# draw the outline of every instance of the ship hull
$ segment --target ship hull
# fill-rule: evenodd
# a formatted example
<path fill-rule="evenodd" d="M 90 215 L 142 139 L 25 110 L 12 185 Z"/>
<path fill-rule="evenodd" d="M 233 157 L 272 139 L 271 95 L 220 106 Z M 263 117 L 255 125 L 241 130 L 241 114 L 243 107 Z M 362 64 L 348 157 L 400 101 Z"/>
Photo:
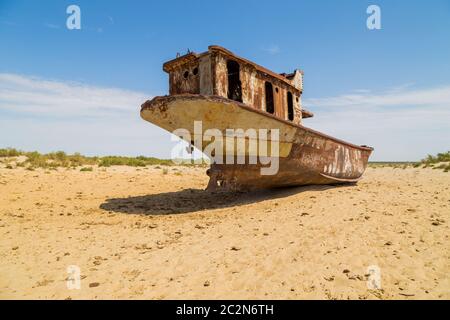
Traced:
<path fill-rule="evenodd" d="M 256 155 L 248 148 L 238 150 L 234 149 L 231 154 L 225 147 L 217 152 L 234 159 L 234 163 L 212 163 L 207 173 L 211 177 L 207 189 L 214 190 L 220 188 L 240 190 L 318 184 L 331 184 L 354 183 L 360 179 L 365 171 L 372 148 L 363 146 L 357 146 L 294 123 L 280 119 L 267 113 L 235 101 L 216 96 L 188 95 L 160 96 L 144 103 L 141 108 L 141 117 L 146 120 L 170 132 L 180 128 L 185 129 L 192 134 L 189 143 L 193 143 L 200 138 L 202 150 L 206 147 L 211 139 L 205 137 L 211 129 L 222 132 L 225 139 L 234 139 L 227 136 L 227 129 L 240 129 L 244 130 L 253 129 L 278 129 L 279 134 L 275 141 L 269 134 L 266 141 L 258 140 L 259 144 L 263 143 L 276 144 L 279 151 L 277 155 L 277 171 L 273 174 L 263 174 L 261 169 L 269 167 L 267 162 L 250 164 L 249 158 Z M 239 155 L 248 160 L 241 164 L 237 164 Z M 194 125 L 195 121 L 201 121 L 201 131 Z M 252 137 L 245 137 L 247 146 L 251 144 Z"/>

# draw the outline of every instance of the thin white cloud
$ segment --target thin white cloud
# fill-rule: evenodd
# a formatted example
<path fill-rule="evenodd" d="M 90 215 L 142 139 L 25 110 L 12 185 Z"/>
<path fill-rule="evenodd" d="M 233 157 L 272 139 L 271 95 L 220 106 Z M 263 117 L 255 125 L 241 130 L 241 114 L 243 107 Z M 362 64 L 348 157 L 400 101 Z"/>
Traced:
<path fill-rule="evenodd" d="M 450 101 L 450 86 L 440 86 L 442 87 L 423 89 L 412 89 L 406 90 L 402 87 L 398 87 L 387 91 L 376 94 L 369 92 L 371 91 L 362 92 L 360 91 L 352 94 L 348 94 L 327 98 L 315 98 L 308 99 L 304 102 L 309 105 L 317 107 L 349 107 L 356 106 L 365 108 L 372 107 L 381 107 L 405 105 L 408 106 L 426 106 L 449 105 Z"/>
<path fill-rule="evenodd" d="M 60 26 L 55 24 L 49 23 L 45 23 L 44 25 L 49 28 L 54 29 L 60 29 Z"/>
<path fill-rule="evenodd" d="M 18 113 L 24 113 L 38 115 L 71 116 L 88 116 L 92 117 L 105 116 L 109 116 L 121 113 L 139 110 L 139 107 L 142 102 L 149 98 L 149 94 L 115 88 L 107 88 L 87 85 L 75 82 L 70 82 L 56 81 L 14 74 L 0 73 L 0 109 L 8 110 Z"/>
<path fill-rule="evenodd" d="M 62 150 L 69 152 L 80 152 L 91 155 L 119 154 L 124 155 L 150 155 L 166 158 L 170 157 L 170 151 L 172 146 L 169 133 L 141 119 L 139 113 L 141 104 L 152 97 L 148 94 L 116 88 L 107 88 L 74 82 L 50 80 L 22 75 L 0 73 L 0 147 L 13 147 L 25 150 L 37 150 L 43 152 Z"/>
<path fill-rule="evenodd" d="M 376 147 L 372 160 L 390 160 L 394 161 L 419 160 L 429 154 L 446 151 L 450 148 L 450 86 L 444 86 L 422 89 L 413 89 L 409 84 L 381 92 L 376 93 L 366 90 L 361 90 L 355 93 L 345 94 L 333 97 L 304 99 L 304 106 L 315 113 L 315 117 L 304 121 L 305 125 L 358 144 L 364 144 Z"/>
<path fill-rule="evenodd" d="M 281 50 L 280 49 L 278 45 L 273 44 L 268 47 L 263 48 L 262 50 L 270 54 L 271 55 L 275 55 L 279 53 L 280 53 Z"/>

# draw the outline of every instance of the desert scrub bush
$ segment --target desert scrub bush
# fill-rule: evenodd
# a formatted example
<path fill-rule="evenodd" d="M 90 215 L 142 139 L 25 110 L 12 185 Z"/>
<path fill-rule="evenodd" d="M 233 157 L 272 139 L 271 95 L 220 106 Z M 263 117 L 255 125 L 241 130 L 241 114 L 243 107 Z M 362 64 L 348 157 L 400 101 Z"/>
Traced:
<path fill-rule="evenodd" d="M 126 157 L 118 156 L 108 156 L 100 158 L 100 161 L 98 165 L 101 167 L 107 167 L 115 165 L 122 166 L 126 166 L 143 167 L 146 165 L 145 161 L 135 158 Z"/>
<path fill-rule="evenodd" d="M 34 151 L 35 152 L 28 152 L 25 154 L 27 158 L 26 162 L 25 160 L 25 165 L 29 165 L 27 166 L 32 167 L 38 168 L 36 167 L 47 168 L 48 166 L 47 159 L 42 155 L 38 152 Z"/>
<path fill-rule="evenodd" d="M 20 162 L 18 162 L 16 163 L 16 167 L 26 167 L 26 162 L 24 161 Z"/>
<path fill-rule="evenodd" d="M 148 165 L 172 165 L 172 160 L 161 159 L 150 157 L 139 156 L 134 158 L 135 157 L 115 156 L 106 156 L 100 158 L 99 162 L 99 166 L 108 167 L 114 165 L 121 165 L 137 167 L 144 167 Z"/>
<path fill-rule="evenodd" d="M 443 169 L 445 170 L 448 166 L 449 168 L 450 164 L 447 164 L 443 163 L 437 166 L 433 166 L 432 170 L 433 169 Z"/>
<path fill-rule="evenodd" d="M 172 160 L 168 159 L 161 159 L 153 157 L 138 156 L 136 159 L 143 161 L 147 164 L 145 165 L 173 165 L 173 164 Z"/>
<path fill-rule="evenodd" d="M 52 163 L 56 163 L 58 166 L 75 168 L 79 166 L 88 165 L 92 165 L 97 164 L 98 158 L 96 157 L 88 157 L 84 156 L 79 153 L 75 153 L 72 155 L 68 155 L 62 151 L 57 151 L 59 152 L 50 153 L 46 156 Z"/>
<path fill-rule="evenodd" d="M 429 155 L 424 159 L 423 158 L 422 163 L 429 164 L 443 162 L 450 162 L 450 151 L 445 152 L 447 153 L 439 153 L 435 156 Z"/>
<path fill-rule="evenodd" d="M 68 161 L 68 157 L 66 153 L 62 151 L 58 151 L 56 152 L 48 153 L 46 156 L 46 158 L 60 162 L 64 162 Z"/>
<path fill-rule="evenodd" d="M 15 157 L 19 156 L 23 154 L 23 152 L 13 148 L 7 148 L 3 149 L 0 149 L 0 157 Z"/>
<path fill-rule="evenodd" d="M 166 166 L 171 166 L 175 164 L 170 159 L 160 159 L 153 157 L 137 156 L 139 157 L 113 156 L 93 157 L 81 155 L 80 153 L 68 154 L 63 151 L 58 151 L 45 154 L 42 154 L 36 151 L 30 152 L 25 152 L 11 148 L 4 149 L 0 149 L 0 158 L 5 158 L 4 162 L 8 162 L 8 157 L 26 156 L 26 160 L 20 163 L 24 167 L 43 168 L 54 169 L 58 167 L 64 167 L 68 169 L 75 169 L 79 167 L 97 165 L 100 167 L 108 167 L 116 165 L 122 166 L 143 167 L 151 165 Z M 180 164 L 184 166 L 191 166 L 191 164 Z"/>
<path fill-rule="evenodd" d="M 163 170 L 162 168 L 162 172 L 164 175 L 168 174 L 168 170 L 169 169 L 165 168 Z"/>
<path fill-rule="evenodd" d="M 374 168 L 380 168 L 391 167 L 395 169 L 398 168 L 406 168 L 413 163 L 407 162 L 369 162 L 368 165 L 369 167 Z"/>
<path fill-rule="evenodd" d="M 80 172 L 89 172 L 93 171 L 93 168 L 91 167 L 84 167 L 80 169 Z"/>
<path fill-rule="evenodd" d="M 51 169 L 59 167 L 74 168 L 84 165 L 92 165 L 97 163 L 97 157 L 85 157 L 78 153 L 72 154 L 74 155 L 69 155 L 62 151 L 59 151 L 46 154 L 41 154 L 35 151 L 33 152 L 28 152 L 23 154 L 28 158 L 23 164 L 38 168 L 51 168 Z"/>
<path fill-rule="evenodd" d="M 441 169 L 445 171 L 443 172 L 447 172 L 450 171 L 450 151 L 448 151 L 444 153 L 439 153 L 435 156 L 431 155 L 428 155 L 425 159 L 421 160 L 421 165 L 422 163 L 424 169 L 430 167 L 434 169 Z"/>
<path fill-rule="evenodd" d="M 98 163 L 98 157 L 89 157 L 81 155 L 81 154 L 77 152 L 72 155 L 70 155 L 68 156 L 71 166 L 76 167 L 84 165 L 94 165 Z"/>

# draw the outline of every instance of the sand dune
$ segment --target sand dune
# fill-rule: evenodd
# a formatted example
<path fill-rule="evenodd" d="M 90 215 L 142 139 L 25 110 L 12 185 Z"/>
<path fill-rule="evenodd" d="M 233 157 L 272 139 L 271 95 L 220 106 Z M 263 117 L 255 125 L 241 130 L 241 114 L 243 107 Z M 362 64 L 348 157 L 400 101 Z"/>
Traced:
<path fill-rule="evenodd" d="M 358 185 L 307 187 L 236 194 L 212 194 L 202 191 L 208 181 L 204 168 L 170 167 L 167 174 L 157 167 L 138 169 L 127 167 L 112 167 L 107 169 L 94 168 L 92 172 L 61 169 L 56 171 L 13 169 L 0 169 L 0 298 L 49 298 L 64 299 L 97 298 L 178 299 L 182 298 L 305 299 L 450 299 L 450 174 L 440 170 L 420 169 L 369 168 Z M 81 274 L 81 290 L 68 290 L 67 285 L 68 265 L 80 266 Z M 367 289 L 367 267 L 377 265 L 381 272 L 381 289 Z"/>

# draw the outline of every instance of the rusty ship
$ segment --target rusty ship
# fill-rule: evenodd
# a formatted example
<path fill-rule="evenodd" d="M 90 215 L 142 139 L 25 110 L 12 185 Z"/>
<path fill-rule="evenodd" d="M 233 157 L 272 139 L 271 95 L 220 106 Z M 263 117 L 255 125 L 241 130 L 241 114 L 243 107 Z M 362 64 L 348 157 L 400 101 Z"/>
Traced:
<path fill-rule="evenodd" d="M 169 74 L 169 95 L 156 97 L 142 104 L 140 113 L 142 118 L 170 132 L 182 127 L 192 133 L 189 144 L 194 145 L 195 133 L 194 122 L 202 121 L 201 135 L 210 129 L 219 130 L 226 136 L 229 128 L 278 130 L 277 145 L 278 169 L 276 173 L 267 175 L 261 173 L 262 163 L 221 163 L 216 161 L 217 153 L 210 161 L 210 167 L 207 171 L 210 179 L 206 190 L 228 189 L 243 190 L 316 184 L 332 184 L 355 183 L 362 177 L 373 149 L 372 147 L 355 145 L 327 135 L 304 126 L 304 119 L 313 117 L 312 113 L 303 107 L 301 97 L 303 90 L 303 71 L 297 70 L 288 74 L 278 74 L 235 54 L 220 46 L 209 46 L 207 51 L 200 54 L 189 52 L 163 64 L 163 70 Z M 240 150 L 236 148 L 230 156 L 237 157 Z M 251 157 L 251 152 L 246 149 L 243 156 Z M 230 157 L 225 148 L 218 152 Z M 206 141 L 202 141 L 201 146 L 206 147 Z"/>

